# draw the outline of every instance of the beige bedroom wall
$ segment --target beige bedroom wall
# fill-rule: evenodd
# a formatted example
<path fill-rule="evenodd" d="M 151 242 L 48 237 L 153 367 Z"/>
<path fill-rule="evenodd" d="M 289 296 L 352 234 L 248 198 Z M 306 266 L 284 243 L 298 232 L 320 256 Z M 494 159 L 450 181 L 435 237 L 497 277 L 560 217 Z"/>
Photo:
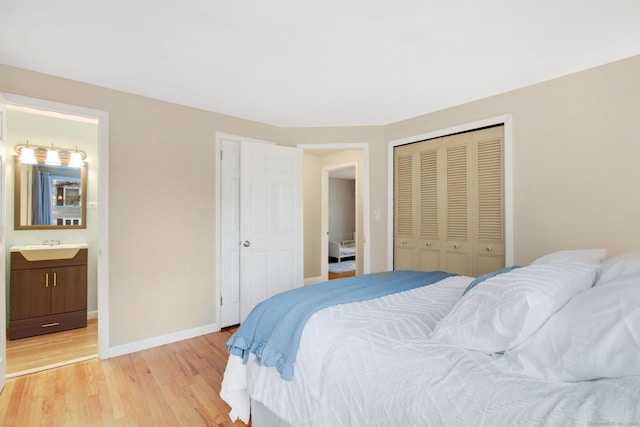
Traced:
<path fill-rule="evenodd" d="M 320 243 L 321 223 L 321 174 L 320 157 L 313 155 L 313 151 L 303 153 L 303 217 L 304 237 L 304 275 L 305 279 L 319 277 L 321 273 L 320 267 L 321 249 Z"/>
<path fill-rule="evenodd" d="M 388 141 L 510 113 L 513 127 L 514 263 L 525 264 L 545 253 L 561 249 L 596 247 L 608 248 L 608 256 L 640 249 L 640 199 L 638 195 L 640 147 L 639 103 L 640 99 L 640 56 L 631 58 L 503 94 L 390 125 L 385 128 Z M 372 175 L 372 187 L 386 184 L 386 176 Z"/>
<path fill-rule="evenodd" d="M 28 71 L 0 65 L 0 92 L 8 93 L 97 109 L 109 112 L 109 131 L 110 309 L 110 346 L 116 346 L 214 324 L 217 307 L 214 294 L 215 162 L 214 156 L 216 131 L 277 142 L 282 131 L 275 127 L 168 103 Z"/>

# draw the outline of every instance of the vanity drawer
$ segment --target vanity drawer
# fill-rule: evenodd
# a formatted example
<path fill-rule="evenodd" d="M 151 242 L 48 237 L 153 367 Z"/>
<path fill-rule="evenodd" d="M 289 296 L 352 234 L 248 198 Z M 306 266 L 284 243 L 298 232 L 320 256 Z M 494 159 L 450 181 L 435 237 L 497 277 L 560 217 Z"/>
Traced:
<path fill-rule="evenodd" d="M 9 339 L 16 339 L 73 329 L 87 326 L 87 311 L 76 311 L 32 318 L 11 321 L 8 336 Z"/>

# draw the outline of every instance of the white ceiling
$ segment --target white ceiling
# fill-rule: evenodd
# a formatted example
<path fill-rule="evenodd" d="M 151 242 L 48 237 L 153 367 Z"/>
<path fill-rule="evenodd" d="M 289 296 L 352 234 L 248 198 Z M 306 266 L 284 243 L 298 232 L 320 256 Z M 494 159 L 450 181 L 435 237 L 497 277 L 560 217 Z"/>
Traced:
<path fill-rule="evenodd" d="M 382 125 L 456 105 L 631 56 L 640 54 L 640 0 L 547 0 L 529 1 L 503 0 L 307 0 L 55 0 L 0 0 L 0 63 L 7 64 L 158 99 L 284 127 L 299 126 Z"/>

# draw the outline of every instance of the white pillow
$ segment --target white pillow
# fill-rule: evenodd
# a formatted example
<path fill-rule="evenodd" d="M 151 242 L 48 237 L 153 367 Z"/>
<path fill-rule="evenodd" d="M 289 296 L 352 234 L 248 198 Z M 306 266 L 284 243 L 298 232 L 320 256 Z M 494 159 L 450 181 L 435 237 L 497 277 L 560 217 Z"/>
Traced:
<path fill-rule="evenodd" d="M 534 377 L 563 381 L 579 381 L 605 377 L 616 377 L 634 375 L 640 375 L 640 284 L 628 285 L 595 287 L 577 295 L 552 317 L 528 340 L 493 363 L 511 371 Z"/>
<path fill-rule="evenodd" d="M 453 308 L 437 325 L 431 335 L 432 339 L 457 345 L 469 349 L 490 353 L 502 352 L 524 341 L 536 331 L 546 320 L 576 294 L 591 287 L 594 281 L 597 265 L 578 262 L 564 263 L 555 263 L 526 266 L 485 280 L 456 302 Z"/>
<path fill-rule="evenodd" d="M 640 282 L 640 253 L 630 253 L 613 257 L 602 262 L 600 270 L 594 286 L 611 283 L 613 281 L 619 282 L 622 277 L 626 278 L 628 282 L 635 280 Z"/>
<path fill-rule="evenodd" d="M 582 262 L 599 264 L 606 257 L 606 249 L 583 249 L 579 250 L 565 250 L 547 254 L 537 259 L 531 263 L 532 265 L 537 264 L 563 262 Z"/>

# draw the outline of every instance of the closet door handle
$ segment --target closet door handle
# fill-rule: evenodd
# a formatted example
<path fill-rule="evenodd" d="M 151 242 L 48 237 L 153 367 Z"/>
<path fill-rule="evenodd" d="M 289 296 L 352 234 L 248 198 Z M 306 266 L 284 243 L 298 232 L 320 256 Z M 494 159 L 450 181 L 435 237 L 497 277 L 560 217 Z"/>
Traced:
<path fill-rule="evenodd" d="M 45 284 L 48 289 L 49 285 L 49 273 L 46 273 L 45 280 L 46 278 L 45 282 L 46 282 Z"/>
<path fill-rule="evenodd" d="M 53 275 L 53 286 L 56 287 L 57 285 L 57 273 L 54 272 Z"/>
<path fill-rule="evenodd" d="M 243 246 L 247 248 L 251 246 L 251 242 L 247 240 L 246 239 L 243 243 Z"/>

